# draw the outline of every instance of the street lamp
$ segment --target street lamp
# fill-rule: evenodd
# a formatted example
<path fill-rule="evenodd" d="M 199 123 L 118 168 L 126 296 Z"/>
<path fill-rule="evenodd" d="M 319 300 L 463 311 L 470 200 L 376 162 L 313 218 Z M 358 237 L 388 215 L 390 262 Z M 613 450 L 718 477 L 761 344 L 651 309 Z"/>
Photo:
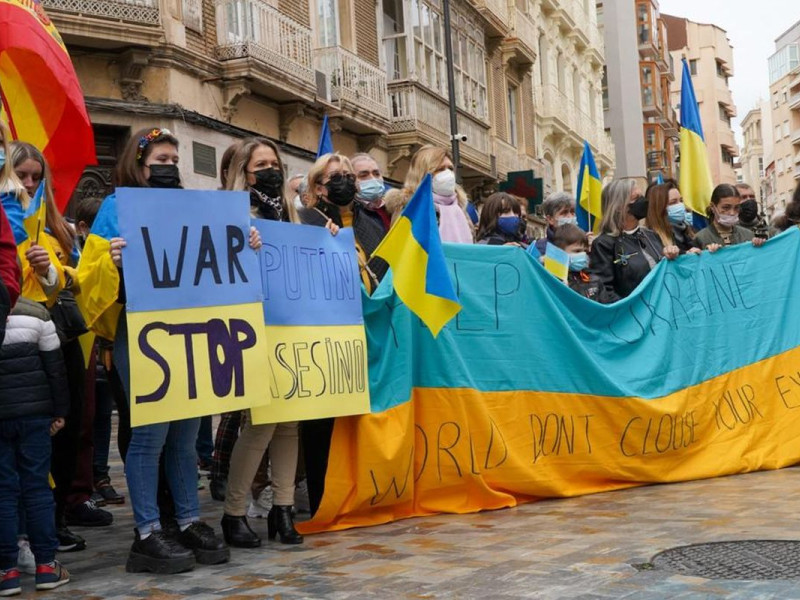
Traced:
<path fill-rule="evenodd" d="M 461 137 L 458 131 L 458 123 L 453 62 L 453 50 L 452 48 L 450 0 L 443 0 L 443 19 L 444 31 L 445 53 L 447 72 L 448 95 L 450 119 L 450 128 L 452 151 L 452 157 L 457 180 L 459 180 L 460 152 L 460 146 Z"/>

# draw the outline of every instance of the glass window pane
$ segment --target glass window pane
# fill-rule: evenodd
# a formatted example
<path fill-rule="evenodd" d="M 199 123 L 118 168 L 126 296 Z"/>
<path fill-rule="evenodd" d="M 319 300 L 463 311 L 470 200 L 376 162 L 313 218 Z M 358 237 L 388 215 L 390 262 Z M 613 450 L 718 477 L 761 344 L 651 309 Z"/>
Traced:
<path fill-rule="evenodd" d="M 411 0 L 411 17 L 413 32 L 414 36 L 421 39 L 422 33 L 420 28 L 419 11 L 419 4 L 418 0 Z"/>
<path fill-rule="evenodd" d="M 443 51 L 443 44 L 440 17 L 438 13 L 432 12 L 432 23 L 434 39 L 433 41 L 433 45 L 437 52 L 442 53 Z"/>
<path fill-rule="evenodd" d="M 384 35 L 389 35 L 404 32 L 403 7 L 402 0 L 383 0 L 384 31 Z"/>

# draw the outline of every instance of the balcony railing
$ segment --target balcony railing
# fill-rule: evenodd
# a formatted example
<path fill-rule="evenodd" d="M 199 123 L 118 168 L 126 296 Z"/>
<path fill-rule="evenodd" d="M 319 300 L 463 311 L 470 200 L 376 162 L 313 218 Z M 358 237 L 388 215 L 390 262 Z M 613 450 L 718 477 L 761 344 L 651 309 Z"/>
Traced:
<path fill-rule="evenodd" d="M 449 146 L 450 129 L 449 110 L 446 102 L 433 94 L 413 84 L 392 84 L 389 91 L 390 107 L 390 133 L 398 133 L 412 131 L 419 131 L 434 139 L 439 139 Z M 489 153 L 489 136 L 488 131 L 464 115 L 459 115 L 459 132 L 467 136 L 467 140 L 461 147 L 463 153 L 482 162 L 487 162 Z"/>
<path fill-rule="evenodd" d="M 507 30 L 507 26 L 509 19 L 508 5 L 507 0 L 473 0 L 473 4 L 478 10 L 491 24 L 495 25 L 495 29 L 499 32 L 503 32 L 503 29 Z"/>
<path fill-rule="evenodd" d="M 800 144 L 800 128 L 797 128 L 792 132 L 790 137 L 792 145 L 793 144 Z"/>
<path fill-rule="evenodd" d="M 71 13 L 82 16 L 98 17 L 125 22 L 148 25 L 160 25 L 160 16 L 158 0 L 43 0 L 44 7 L 49 10 Z"/>
<path fill-rule="evenodd" d="M 529 17 L 522 11 L 516 7 L 513 14 L 513 35 L 534 52 L 535 55 L 538 50 L 538 36 L 536 28 Z"/>
<path fill-rule="evenodd" d="M 800 108 L 800 92 L 791 96 L 789 100 L 789 108 L 793 110 L 793 109 Z"/>
<path fill-rule="evenodd" d="M 331 100 L 349 103 L 386 119 L 389 115 L 387 103 L 387 80 L 386 73 L 377 67 L 359 58 L 353 53 L 341 47 L 330 47 L 313 50 L 316 68 L 328 77 L 331 91 Z"/>
<path fill-rule="evenodd" d="M 607 156 L 613 156 L 614 150 L 613 145 L 601 125 L 598 125 L 598 119 L 594 119 L 577 107 L 571 99 L 554 85 L 549 85 L 544 87 L 541 97 L 537 95 L 537 100 L 541 99 L 541 109 L 543 117 L 556 119 L 561 122 L 564 128 L 582 139 L 586 140 L 603 154 Z"/>
<path fill-rule="evenodd" d="M 216 7 L 218 45 L 216 50 L 219 60 L 226 60 L 250 56 L 265 63 L 277 71 L 290 75 L 307 82 L 314 83 L 314 76 L 311 50 L 312 46 L 311 30 L 292 20 L 262 0 L 217 0 Z"/>

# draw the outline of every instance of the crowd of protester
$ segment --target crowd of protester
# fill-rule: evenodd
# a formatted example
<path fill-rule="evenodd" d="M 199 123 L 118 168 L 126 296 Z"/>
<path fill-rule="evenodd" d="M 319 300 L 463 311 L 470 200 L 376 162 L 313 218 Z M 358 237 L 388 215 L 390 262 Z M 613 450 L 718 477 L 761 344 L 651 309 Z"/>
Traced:
<path fill-rule="evenodd" d="M 50 184 L 49 167 L 41 152 L 29 144 L 9 141 L 8 132 L 3 131 L 0 149 L 0 338 L 0 597 L 21 593 L 20 572 L 33 574 L 37 589 L 53 589 L 71 578 L 55 554 L 85 550 L 88 542 L 70 528 L 110 527 L 114 515 L 103 506 L 130 503 L 136 525 L 126 567 L 129 572 L 176 573 L 229 560 L 231 547 L 254 548 L 263 544 L 247 519 L 265 518 L 269 537 L 287 545 L 304 543 L 293 522 L 298 513 L 315 513 L 323 496 L 333 419 L 254 425 L 247 410 L 222 414 L 214 434 L 211 416 L 131 428 L 128 403 L 131 379 L 123 278 L 119 278 L 116 301 L 106 309 L 104 334 L 85 344 L 87 330 L 75 299 L 92 280 L 80 262 L 81 250 L 95 222 L 116 222 L 115 196 L 81 199 L 72 209 L 71 223 L 59 213 Z M 567 253 L 570 262 L 566 285 L 588 299 L 607 304 L 630 295 L 659 261 L 747 242 L 759 247 L 769 237 L 800 223 L 800 187 L 783 215 L 768 227 L 749 185 L 718 185 L 711 196 L 706 228 L 695 230 L 696 218 L 684 205 L 678 184 L 672 180 L 650 185 L 643 193 L 633 179 L 611 181 L 602 191 L 603 216 L 596 236 L 577 227 L 575 199 L 566 193 L 553 193 L 541 206 L 547 233 L 536 241 L 528 236 L 527 201 L 499 191 L 476 205 L 457 182 L 451 158 L 446 149 L 428 145 L 415 152 L 401 189 L 388 189 L 377 161 L 368 154 L 320 156 L 307 172 L 287 178 L 279 146 L 267 138 L 253 137 L 238 141 L 224 152 L 220 167 L 220 189 L 249 192 L 252 217 L 322 227 L 335 236 L 341 227 L 353 227 L 361 282 L 370 293 L 387 273 L 387 264 L 372 255 L 426 175 L 430 174 L 439 231 L 443 242 L 514 246 L 541 259 L 552 245 Z M 116 187 L 180 188 L 180 141 L 167 129 L 151 128 L 134 133 L 120 156 L 114 179 Z M 42 190 L 47 207 L 46 234 L 50 251 L 18 230 L 19 216 Z M 125 470 L 128 498 L 116 492 L 109 474 L 112 410 L 117 409 L 117 445 Z M 198 490 L 206 473 L 212 498 L 225 504 L 219 534 L 201 518 Z M 111 237 L 108 259 L 122 274 L 125 239 Z M 252 249 L 261 247 L 260 235 L 252 228 L 249 241 Z"/>

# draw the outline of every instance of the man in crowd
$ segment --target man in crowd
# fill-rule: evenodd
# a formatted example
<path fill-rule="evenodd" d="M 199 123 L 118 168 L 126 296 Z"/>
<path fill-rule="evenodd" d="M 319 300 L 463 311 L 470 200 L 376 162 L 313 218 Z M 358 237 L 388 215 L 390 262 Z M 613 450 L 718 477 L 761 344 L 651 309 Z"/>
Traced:
<path fill-rule="evenodd" d="M 764 217 L 758 214 L 759 208 L 754 189 L 748 184 L 743 182 L 736 184 L 736 188 L 739 192 L 741 199 L 739 218 L 739 225 L 753 232 L 754 236 L 766 239 L 769 237 L 769 227 Z"/>
<path fill-rule="evenodd" d="M 356 196 L 356 200 L 364 209 L 362 213 L 379 224 L 385 232 L 389 230 L 391 218 L 384 206 L 385 185 L 379 165 L 368 153 L 357 153 L 351 159 L 351 163 L 356 176 L 358 190 Z"/>

